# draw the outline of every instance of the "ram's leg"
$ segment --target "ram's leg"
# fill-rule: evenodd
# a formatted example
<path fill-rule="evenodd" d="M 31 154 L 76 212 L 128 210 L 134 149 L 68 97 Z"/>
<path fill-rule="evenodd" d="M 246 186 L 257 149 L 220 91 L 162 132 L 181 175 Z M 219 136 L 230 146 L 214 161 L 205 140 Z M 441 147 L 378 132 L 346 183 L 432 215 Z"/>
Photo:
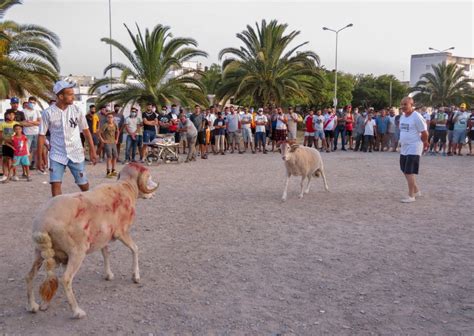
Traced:
<path fill-rule="evenodd" d="M 73 312 L 73 318 L 82 318 L 86 316 L 86 314 L 78 305 L 72 289 L 72 282 L 77 272 L 85 257 L 85 253 L 81 252 L 75 254 L 69 255 L 68 263 L 62 279 L 63 284 L 67 298 Z"/>
<path fill-rule="evenodd" d="M 285 183 L 284 190 L 282 198 L 283 203 L 285 200 L 286 202 L 287 196 L 287 191 L 291 174 L 287 174 L 287 177 Z"/>
<path fill-rule="evenodd" d="M 27 291 L 28 304 L 27 309 L 29 312 L 36 313 L 39 309 L 39 305 L 36 303 L 34 293 L 33 287 L 34 283 L 33 282 L 36 275 L 42 264 L 43 260 L 39 251 L 35 251 L 35 259 L 32 266 L 30 271 L 26 277 Z"/>
<path fill-rule="evenodd" d="M 304 182 L 306 178 L 306 176 L 302 176 L 300 184 L 300 191 L 299 198 L 302 199 L 304 194 Z"/>
<path fill-rule="evenodd" d="M 132 278 L 135 283 L 139 283 L 140 279 L 138 261 L 138 248 L 130 236 L 129 233 L 125 233 L 119 237 L 119 240 L 128 247 L 132 251 L 133 257 L 133 278 Z"/>
<path fill-rule="evenodd" d="M 310 173 L 307 177 L 308 181 L 307 186 L 304 192 L 306 194 L 308 194 L 310 190 L 310 185 L 312 177 L 312 176 Z"/>
<path fill-rule="evenodd" d="M 325 191 L 329 191 L 329 190 L 326 178 L 325 173 L 323 168 L 320 169 L 321 176 L 323 180 Z"/>
<path fill-rule="evenodd" d="M 114 275 L 111 270 L 110 266 L 110 262 L 109 259 L 110 253 L 108 249 L 108 245 L 101 249 L 101 250 L 104 261 L 105 280 L 112 280 L 114 279 Z"/>

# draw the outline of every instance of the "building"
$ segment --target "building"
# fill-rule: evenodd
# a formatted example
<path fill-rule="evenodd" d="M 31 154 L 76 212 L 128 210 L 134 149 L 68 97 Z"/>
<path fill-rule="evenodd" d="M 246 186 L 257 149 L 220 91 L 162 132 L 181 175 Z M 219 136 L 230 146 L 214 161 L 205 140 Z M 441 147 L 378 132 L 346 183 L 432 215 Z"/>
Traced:
<path fill-rule="evenodd" d="M 440 63 L 451 64 L 453 63 L 464 69 L 466 75 L 472 79 L 474 79 L 474 58 L 453 56 L 452 53 L 446 52 L 437 53 L 417 54 L 411 56 L 410 73 L 410 86 L 414 86 L 419 80 L 422 75 L 426 73 L 433 73 L 432 66 L 440 64 Z"/>

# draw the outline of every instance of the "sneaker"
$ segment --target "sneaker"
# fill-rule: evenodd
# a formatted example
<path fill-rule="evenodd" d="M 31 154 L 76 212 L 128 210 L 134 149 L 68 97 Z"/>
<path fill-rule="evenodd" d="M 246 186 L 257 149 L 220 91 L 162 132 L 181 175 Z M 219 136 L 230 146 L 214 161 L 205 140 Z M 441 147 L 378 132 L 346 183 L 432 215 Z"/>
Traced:
<path fill-rule="evenodd" d="M 414 197 L 415 195 L 415 198 L 420 197 L 422 197 L 423 196 L 421 192 L 422 191 L 417 191 L 419 192 L 415 193 Z"/>
<path fill-rule="evenodd" d="M 111 173 L 107 173 L 106 176 L 106 178 L 113 178 L 113 175 Z"/>
<path fill-rule="evenodd" d="M 18 176 L 14 176 L 10 178 L 12 179 L 10 180 L 15 181 L 19 181 L 20 180 Z"/>
<path fill-rule="evenodd" d="M 411 203 L 416 201 L 416 199 L 417 198 L 413 197 L 408 196 L 408 197 L 401 200 L 400 202 L 403 203 Z"/>
<path fill-rule="evenodd" d="M 45 175 L 47 174 L 46 170 L 40 170 L 40 174 Z"/>
<path fill-rule="evenodd" d="M 112 174 L 110 175 L 114 177 L 118 176 L 118 173 L 115 171 L 113 171 L 109 174 Z"/>
<path fill-rule="evenodd" d="M 8 178 L 7 176 L 3 176 L 0 178 L 0 182 L 4 183 L 7 182 Z"/>

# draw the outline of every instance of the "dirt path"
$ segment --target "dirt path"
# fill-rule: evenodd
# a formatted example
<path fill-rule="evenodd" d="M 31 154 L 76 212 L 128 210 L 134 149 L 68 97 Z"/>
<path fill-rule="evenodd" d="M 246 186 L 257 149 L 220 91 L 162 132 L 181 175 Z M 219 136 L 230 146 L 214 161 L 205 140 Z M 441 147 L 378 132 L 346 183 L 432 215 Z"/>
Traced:
<path fill-rule="evenodd" d="M 339 153 L 323 154 L 331 193 L 324 193 L 321 180 L 316 180 L 309 195 L 302 200 L 297 200 L 298 180 L 291 180 L 287 203 L 281 204 L 284 169 L 279 154 L 219 156 L 189 164 L 171 164 L 153 168 L 153 174 L 162 183 L 154 200 L 140 200 L 132 234 L 140 249 L 141 285 L 131 282 L 131 253 L 117 241 L 111 245 L 112 268 L 117 278 L 110 283 L 102 279 L 102 259 L 100 253 L 88 256 L 75 280 L 74 287 L 80 305 L 89 315 L 83 320 L 73 321 L 63 291 L 59 291 L 48 311 L 33 315 L 25 312 L 26 295 L 23 278 L 32 263 L 31 222 L 37 207 L 49 198 L 49 185 L 41 183 L 47 179 L 36 174 L 32 183 L 23 182 L 0 185 L 1 226 L 3 242 L 0 246 L 0 334 L 72 335 L 134 334 L 257 335 L 470 335 L 474 329 L 474 290 L 473 209 L 472 205 L 474 160 L 467 157 L 441 158 L 427 157 L 422 159 L 420 184 L 426 196 L 413 204 L 402 205 L 398 201 L 405 193 L 405 182 L 398 169 L 398 156 L 388 153 Z M 87 168 L 93 185 L 104 182 L 102 167 Z M 69 174 L 65 188 L 66 192 L 76 191 Z"/>

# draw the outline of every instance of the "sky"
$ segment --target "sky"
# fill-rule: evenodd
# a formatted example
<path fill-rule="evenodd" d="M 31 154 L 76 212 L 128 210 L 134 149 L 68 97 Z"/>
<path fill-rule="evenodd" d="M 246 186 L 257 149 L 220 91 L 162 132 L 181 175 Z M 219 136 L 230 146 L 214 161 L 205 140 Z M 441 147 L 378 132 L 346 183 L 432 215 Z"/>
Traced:
<path fill-rule="evenodd" d="M 315 51 L 319 56 L 322 65 L 328 69 L 334 69 L 335 59 L 335 33 L 321 30 L 325 26 L 336 30 L 350 23 L 355 25 L 339 33 L 338 54 L 338 70 L 350 73 L 392 74 L 401 80 L 409 80 L 410 55 L 430 52 L 428 48 L 444 49 L 455 46 L 454 55 L 474 58 L 474 1 L 323 1 L 247 1 L 227 0 L 211 1 L 112 0 L 112 37 L 131 48 L 124 24 L 136 30 L 135 23 L 142 29 L 152 28 L 159 23 L 170 26 L 174 37 L 191 37 L 197 40 L 200 49 L 208 52 L 209 57 L 196 59 L 205 66 L 218 61 L 218 52 L 224 48 L 241 46 L 235 34 L 263 19 L 269 20 L 274 19 L 288 24 L 288 31 L 297 30 L 301 32 L 293 43 L 310 42 L 303 49 Z M 102 78 L 104 68 L 109 64 L 109 46 L 99 40 L 109 35 L 108 0 L 24 0 L 22 5 L 15 6 L 7 12 L 6 19 L 23 23 L 38 24 L 55 32 L 61 38 L 61 47 L 58 52 L 62 75 L 91 75 Z M 125 61 L 115 49 L 113 53 L 113 61 Z"/>

